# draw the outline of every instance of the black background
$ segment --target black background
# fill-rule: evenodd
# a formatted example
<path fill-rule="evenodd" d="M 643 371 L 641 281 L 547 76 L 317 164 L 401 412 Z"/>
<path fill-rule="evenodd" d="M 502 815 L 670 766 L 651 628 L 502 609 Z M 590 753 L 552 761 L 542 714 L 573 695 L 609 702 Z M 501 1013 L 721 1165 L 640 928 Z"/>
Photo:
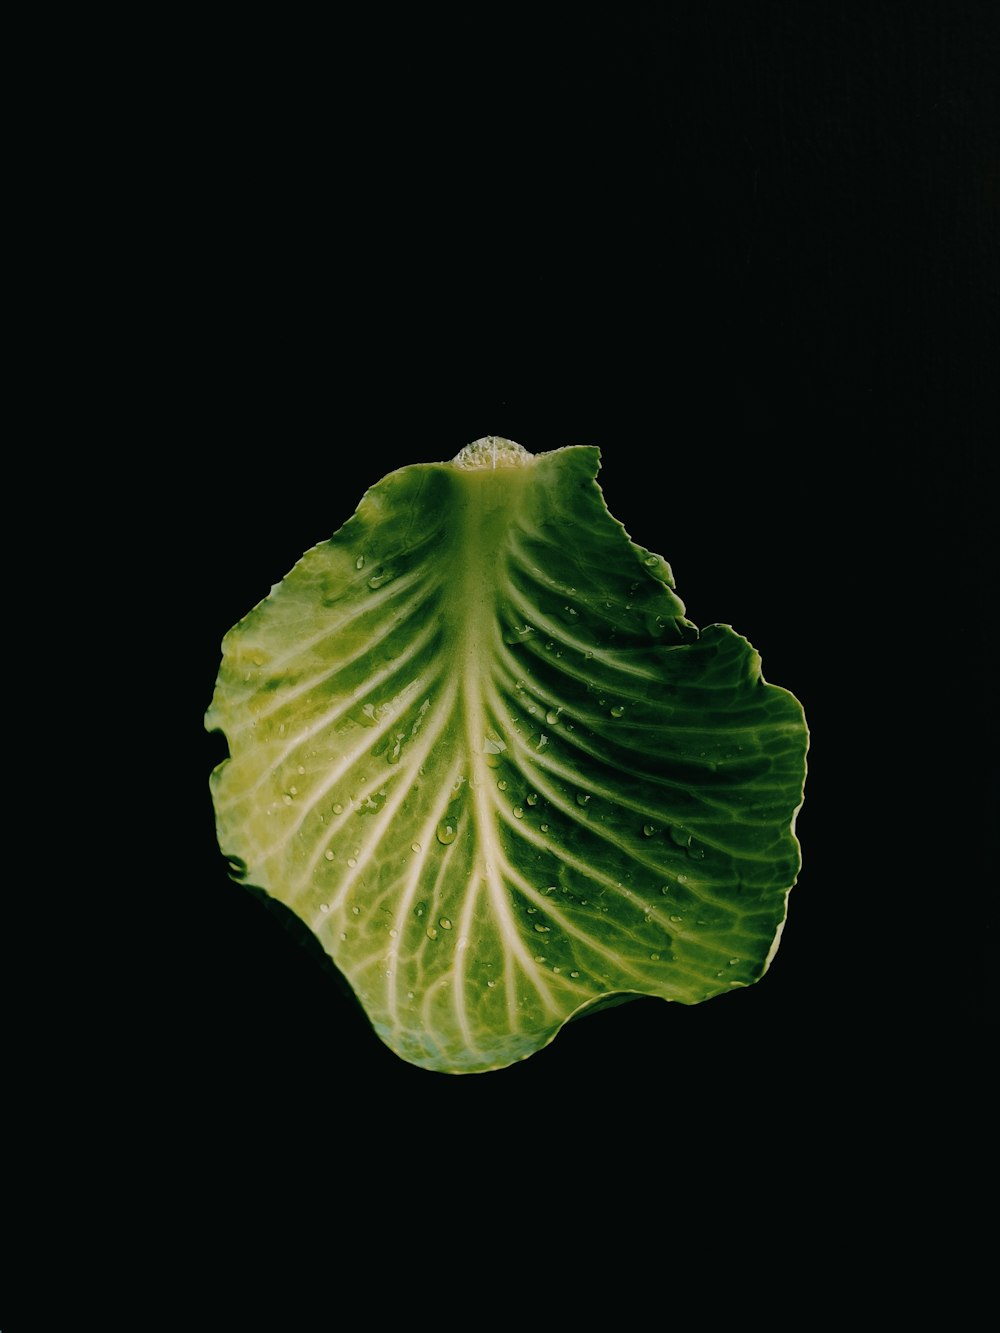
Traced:
<path fill-rule="evenodd" d="M 352 1322 L 402 1312 L 479 1322 L 511 1292 L 521 1311 L 577 1320 L 613 1292 L 616 1323 L 665 1322 L 696 1287 L 699 1314 L 717 1324 L 763 1299 L 814 1324 L 816 1309 L 871 1310 L 871 1281 L 894 1311 L 943 1280 L 951 1323 L 986 1271 L 970 1199 L 991 1188 L 996 936 L 996 450 L 1000 291 L 999 16 L 994 0 L 676 2 L 543 13 L 514 5 L 441 14 L 374 6 L 303 19 L 291 13 L 44 15 L 12 51 L 12 278 L 28 295 L 13 317 L 12 399 L 28 420 L 10 446 L 9 713 L 27 736 L 8 750 L 9 913 L 30 918 L 8 931 L 8 1131 L 14 1244 L 27 1247 L 25 1301 L 68 1301 L 132 1328 L 175 1305 L 178 1325 L 293 1327 L 305 1298 Z M 730 623 L 761 651 L 765 676 L 801 698 L 812 732 L 805 803 L 797 824 L 804 861 L 775 963 L 759 984 L 690 1009 L 643 999 L 569 1025 L 546 1050 L 508 1071 L 459 1078 L 414 1069 L 382 1047 L 337 975 L 229 875 L 216 843 L 207 776 L 225 747 L 202 729 L 226 632 L 391 469 L 453 454 L 487 432 L 538 450 L 597 444 L 607 505 L 636 539 L 668 558 L 693 621 Z M 274 1280 L 281 1313 L 240 1322 L 230 1307 Z"/>
<path fill-rule="evenodd" d="M 994 940 L 995 794 L 988 667 L 995 644 L 993 405 L 997 361 L 997 113 L 991 75 L 996 16 L 988 4 L 682 5 L 548 21 L 506 9 L 464 17 L 338 23 L 324 33 L 202 31 L 167 77 L 142 149 L 155 166 L 148 219 L 158 330 L 144 418 L 154 434 L 151 504 L 159 490 L 172 506 L 169 678 L 180 717 L 170 728 L 169 877 L 156 901 L 156 948 L 141 959 L 143 993 L 157 997 L 156 1076 L 181 1128 L 222 1146 L 234 1124 L 252 1123 L 263 1144 L 348 1158 L 369 1117 L 401 1106 L 420 1154 L 447 1156 L 447 1127 L 509 1108 L 515 1137 L 637 1108 L 746 1106 L 765 1104 L 779 1133 L 778 1087 L 804 1117 L 833 1103 L 868 1116 L 900 1081 L 934 1085 L 943 1052 L 983 1042 Z M 602 448 L 604 496 L 635 539 L 666 555 L 693 621 L 731 623 L 762 652 L 765 676 L 802 699 L 812 733 L 806 801 L 797 826 L 805 860 L 778 957 L 760 984 L 690 1010 L 645 999 L 574 1024 L 523 1066 L 462 1079 L 407 1067 L 378 1042 L 352 998 L 270 910 L 229 880 L 216 844 L 206 776 L 225 748 L 200 730 L 218 666 L 220 637 L 313 545 L 341 526 L 367 487 L 397 466 L 448 457 L 487 432 L 507 436 L 536 452 L 582 442 Z"/>

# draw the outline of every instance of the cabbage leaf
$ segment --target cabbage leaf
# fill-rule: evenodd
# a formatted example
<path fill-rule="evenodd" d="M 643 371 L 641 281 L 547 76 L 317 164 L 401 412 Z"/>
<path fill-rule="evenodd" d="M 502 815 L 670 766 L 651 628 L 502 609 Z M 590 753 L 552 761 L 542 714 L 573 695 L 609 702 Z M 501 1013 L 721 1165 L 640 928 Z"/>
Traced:
<path fill-rule="evenodd" d="M 379 1036 L 402 1058 L 425 1068 L 455 1073 L 500 1069 L 546 1046 L 570 1018 L 622 997 L 650 994 L 689 1005 L 751 983 L 764 973 L 776 948 L 801 858 L 793 824 L 803 796 L 807 732 L 802 708 L 792 694 L 763 681 L 758 653 L 727 625 L 698 629 L 686 618 L 667 562 L 633 541 L 608 511 L 596 480 L 599 450 L 576 446 L 534 456 L 510 441 L 489 437 L 466 447 L 452 462 L 401 467 L 372 487 L 340 531 L 307 552 L 271 593 L 229 632 L 206 726 L 225 732 L 231 755 L 211 775 L 219 841 L 236 877 L 265 890 L 304 920 L 353 987 Z"/>

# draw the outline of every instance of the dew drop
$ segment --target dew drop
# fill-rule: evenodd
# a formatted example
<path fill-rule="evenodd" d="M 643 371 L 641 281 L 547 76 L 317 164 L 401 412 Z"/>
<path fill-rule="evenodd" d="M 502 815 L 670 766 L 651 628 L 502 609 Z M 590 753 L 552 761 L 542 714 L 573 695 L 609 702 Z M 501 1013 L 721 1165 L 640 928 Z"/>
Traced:
<path fill-rule="evenodd" d="M 729 966 L 733 966 L 739 963 L 740 959 L 737 957 L 729 959 Z"/>
<path fill-rule="evenodd" d="M 540 923 L 535 923 L 534 928 L 536 932 L 541 933 L 550 933 L 550 928 Z"/>
<path fill-rule="evenodd" d="M 447 845 L 454 842 L 457 832 L 454 824 L 444 820 L 438 826 L 436 836 L 440 844 Z"/>
<path fill-rule="evenodd" d="M 432 925 L 426 929 L 426 937 L 434 941 L 437 938 L 438 934 L 437 928 Z"/>
<path fill-rule="evenodd" d="M 547 724 L 554 725 L 558 722 L 562 709 L 560 708 L 556 708 L 554 709 L 549 709 L 545 715 L 545 720 Z"/>
<path fill-rule="evenodd" d="M 496 981 L 491 979 L 487 981 L 488 988 L 495 988 L 496 984 Z"/>
<path fill-rule="evenodd" d="M 552 969 L 553 973 L 557 974 L 561 973 L 561 968 L 554 965 Z"/>
<path fill-rule="evenodd" d="M 611 717 L 619 718 L 624 715 L 625 709 L 623 705 L 618 704 L 611 707 L 610 710 Z"/>
<path fill-rule="evenodd" d="M 439 925 L 444 929 L 449 931 L 452 927 L 452 923 L 450 919 L 446 917 L 439 918 Z"/>
<path fill-rule="evenodd" d="M 414 915 L 418 918 L 422 917 L 426 909 L 426 903 L 422 901 L 417 904 L 414 910 Z"/>
<path fill-rule="evenodd" d="M 360 907 L 356 905 L 352 907 L 352 912 L 355 916 L 360 915 Z"/>
<path fill-rule="evenodd" d="M 338 814 L 342 813 L 343 807 L 341 803 L 335 803 L 332 808 L 333 809 L 333 813 Z"/>
<path fill-rule="evenodd" d="M 392 577 L 391 573 L 380 567 L 368 580 L 368 586 L 373 589 L 378 589 Z"/>
<path fill-rule="evenodd" d="M 682 915 L 678 914 L 672 914 L 670 917 L 670 921 L 674 923 L 680 923 L 683 919 Z"/>
<path fill-rule="evenodd" d="M 346 932 L 341 931 L 339 937 L 340 941 L 345 941 L 347 938 Z"/>
<path fill-rule="evenodd" d="M 648 823 L 643 826 L 643 833 L 645 837 L 652 837 L 656 830 L 654 826 Z"/>
<path fill-rule="evenodd" d="M 396 938 L 398 934 L 397 929 L 390 929 L 389 934 L 390 938 Z"/>
<path fill-rule="evenodd" d="M 523 642 L 535 632 L 533 627 L 527 624 L 519 629 L 511 629 L 508 633 L 504 635 L 504 641 L 508 644 L 513 645 Z"/>
<path fill-rule="evenodd" d="M 497 786 L 499 790 L 504 791 L 507 789 L 507 781 L 502 779 L 497 782 Z"/>
<path fill-rule="evenodd" d="M 658 556 L 650 554 L 644 561 L 645 566 L 651 568 L 655 567 L 658 563 Z"/>
<path fill-rule="evenodd" d="M 407 998 L 412 1000 L 414 997 L 414 992 L 408 990 L 407 994 Z"/>
<path fill-rule="evenodd" d="M 320 911 L 324 914 L 329 912 L 329 906 L 325 903 L 320 904 Z"/>
<path fill-rule="evenodd" d="M 334 853 L 331 849 L 327 849 L 324 854 L 326 861 L 332 861 L 334 858 Z"/>
<path fill-rule="evenodd" d="M 548 832 L 550 827 L 548 823 L 544 823 L 540 825 L 540 830 L 544 833 Z"/>
<path fill-rule="evenodd" d="M 524 812 L 523 807 L 519 806 L 514 806 L 512 812 L 515 818 L 519 819 L 523 818 Z"/>
<path fill-rule="evenodd" d="M 661 956 L 657 953 L 651 953 L 649 957 L 653 961 L 659 961 Z"/>
<path fill-rule="evenodd" d="M 587 650 L 584 654 L 584 659 L 589 660 L 593 658 L 594 654 L 592 650 Z"/>
<path fill-rule="evenodd" d="M 363 554 L 359 554 L 354 563 L 357 570 L 361 570 L 364 566 L 365 562 L 365 558 Z"/>
<path fill-rule="evenodd" d="M 354 857 L 350 857 L 347 862 L 348 866 L 352 868 L 357 867 L 357 859 Z"/>
<path fill-rule="evenodd" d="M 570 971 L 570 976 L 573 978 L 578 978 L 580 975 L 579 971 Z"/>
<path fill-rule="evenodd" d="M 663 885 L 661 888 L 661 894 L 665 896 L 669 894 L 670 890 L 670 885 Z"/>
<path fill-rule="evenodd" d="M 528 792 L 526 796 L 526 804 L 531 807 L 537 806 L 538 796 L 536 792 Z"/>
<path fill-rule="evenodd" d="M 590 799 L 590 795 L 579 791 L 576 796 L 576 803 L 581 806 L 586 806 Z"/>

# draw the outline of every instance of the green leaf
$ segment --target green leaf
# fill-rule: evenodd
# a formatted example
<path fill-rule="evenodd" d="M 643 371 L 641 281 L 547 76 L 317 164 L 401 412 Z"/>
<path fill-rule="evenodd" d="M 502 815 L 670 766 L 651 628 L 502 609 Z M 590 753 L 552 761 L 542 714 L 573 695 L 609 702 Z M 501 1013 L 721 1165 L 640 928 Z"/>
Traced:
<path fill-rule="evenodd" d="M 311 928 L 356 991 L 381 1039 L 408 1062 L 449 1073 L 489 1070 L 523 1059 L 551 1041 L 567 1019 L 614 996 L 647 994 L 691 1004 L 757 980 L 775 951 L 800 856 L 792 825 L 803 794 L 807 732 L 801 707 L 791 694 L 762 681 L 758 653 L 728 626 L 698 629 L 686 619 L 665 560 L 633 542 L 607 510 L 596 478 L 598 450 L 573 447 L 534 457 L 510 442 L 490 438 L 466 447 L 452 463 L 405 466 L 373 486 L 337 534 L 307 552 L 284 580 L 225 637 L 223 662 L 205 725 L 225 731 L 232 755 L 212 775 L 219 841 L 236 874 L 288 905 Z"/>

